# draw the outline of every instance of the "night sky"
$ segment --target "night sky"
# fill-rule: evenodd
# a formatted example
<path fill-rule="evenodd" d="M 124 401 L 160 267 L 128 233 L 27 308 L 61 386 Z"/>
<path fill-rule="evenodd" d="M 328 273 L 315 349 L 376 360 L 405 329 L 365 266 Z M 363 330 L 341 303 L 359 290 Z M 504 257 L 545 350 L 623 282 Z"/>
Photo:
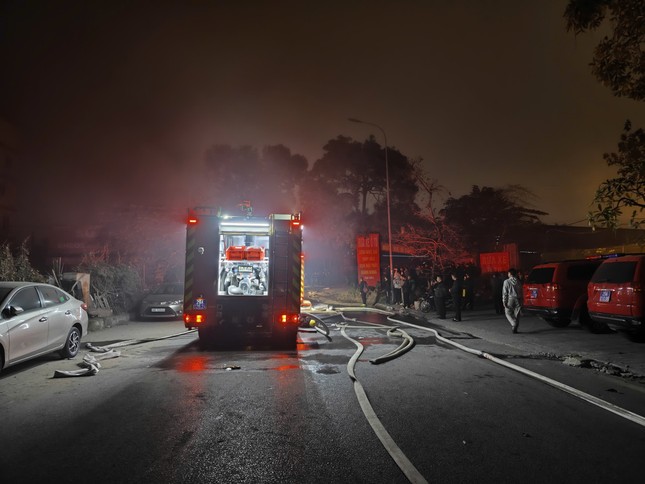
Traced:
<path fill-rule="evenodd" d="M 589 65 L 593 48 L 605 34 L 595 32 L 576 37 L 566 32 L 563 14 L 567 0 L 302 1 L 298 2 L 215 1 L 209 2 L 33 1 L 1 1 L 0 116 L 13 125 L 20 135 L 25 200 L 51 193 L 56 210 L 67 209 L 70 198 L 88 207 L 91 202 L 174 204 L 181 209 L 200 203 L 190 191 L 191 182 L 202 173 L 204 151 L 215 143 L 261 147 L 280 143 L 313 162 L 321 156 L 323 144 L 341 134 L 361 141 L 373 133 L 382 144 L 380 131 L 346 121 L 351 116 L 378 124 L 386 130 L 389 144 L 411 158 L 422 158 L 430 173 L 456 197 L 469 193 L 473 184 L 498 187 L 519 183 L 535 193 L 534 207 L 550 213 L 544 221 L 564 224 L 584 220 L 597 185 L 615 172 L 603 162 L 602 153 L 615 150 L 626 118 L 637 127 L 645 127 L 645 103 L 615 97 L 592 76 Z"/>

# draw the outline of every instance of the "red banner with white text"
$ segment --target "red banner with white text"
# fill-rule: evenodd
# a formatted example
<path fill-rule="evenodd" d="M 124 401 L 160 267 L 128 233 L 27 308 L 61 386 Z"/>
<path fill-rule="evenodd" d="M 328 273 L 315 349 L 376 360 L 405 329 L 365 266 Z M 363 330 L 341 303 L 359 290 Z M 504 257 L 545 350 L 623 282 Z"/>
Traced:
<path fill-rule="evenodd" d="M 370 234 L 357 236 L 356 241 L 356 248 L 358 272 L 358 283 L 363 277 L 369 286 L 375 287 L 380 279 L 380 245 L 379 234 L 374 233 Z"/>
<path fill-rule="evenodd" d="M 510 267 L 510 258 L 508 252 L 495 252 L 491 253 L 480 253 L 480 267 L 482 273 L 507 272 Z"/>

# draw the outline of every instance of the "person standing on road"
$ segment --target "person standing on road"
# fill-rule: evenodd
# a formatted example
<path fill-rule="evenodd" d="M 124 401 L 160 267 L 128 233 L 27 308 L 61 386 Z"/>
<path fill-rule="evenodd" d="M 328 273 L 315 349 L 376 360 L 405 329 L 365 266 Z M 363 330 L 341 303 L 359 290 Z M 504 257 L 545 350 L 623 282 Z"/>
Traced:
<path fill-rule="evenodd" d="M 361 280 L 359 284 L 359 290 L 360 292 L 363 305 L 367 305 L 367 299 L 368 289 L 369 291 L 368 285 L 363 277 L 361 277 Z"/>
<path fill-rule="evenodd" d="M 452 321 L 459 322 L 461 321 L 462 288 L 463 290 L 461 279 L 454 272 L 451 276 L 453 281 L 450 290 L 450 294 L 452 298 L 453 302 L 453 306 L 455 310 L 455 315 Z"/>
<path fill-rule="evenodd" d="M 446 288 L 440 275 L 437 275 L 433 287 L 434 295 L 435 307 L 437 311 L 439 319 L 446 319 L 446 309 L 445 300 L 448 295 L 448 291 Z"/>
<path fill-rule="evenodd" d="M 411 277 L 408 275 L 404 275 L 402 285 L 402 292 L 403 304 L 404 308 L 409 308 L 411 305 L 411 285 L 412 287 Z"/>
<path fill-rule="evenodd" d="M 503 288 L 503 284 L 504 280 L 501 273 L 493 273 L 491 283 L 492 292 L 492 296 L 494 303 L 495 310 L 498 315 L 504 314 L 503 297 L 502 298 Z"/>
<path fill-rule="evenodd" d="M 403 277 L 399 269 L 394 269 L 393 282 L 394 291 L 393 298 L 393 304 L 402 304 L 402 293 L 401 289 L 402 287 Z"/>
<path fill-rule="evenodd" d="M 471 275 L 467 271 L 464 276 L 463 284 L 464 294 L 464 298 L 463 305 L 464 309 L 473 310 L 474 308 L 474 300 L 475 292 L 474 281 Z"/>
<path fill-rule="evenodd" d="M 375 300 L 373 304 L 371 305 L 375 306 L 379 303 L 382 293 L 383 289 L 382 288 L 382 284 L 381 280 L 377 280 L 374 288 L 375 296 Z"/>
<path fill-rule="evenodd" d="M 384 291 L 387 304 L 391 304 L 392 302 L 391 285 L 391 281 L 389 272 L 389 268 L 383 272 L 382 276 L 381 289 Z"/>
<path fill-rule="evenodd" d="M 508 272 L 508 279 L 504 280 L 502 291 L 502 300 L 506 316 L 511 325 L 513 333 L 517 333 L 518 330 L 520 314 L 522 302 L 522 285 L 517 276 L 517 271 L 511 267 Z"/>

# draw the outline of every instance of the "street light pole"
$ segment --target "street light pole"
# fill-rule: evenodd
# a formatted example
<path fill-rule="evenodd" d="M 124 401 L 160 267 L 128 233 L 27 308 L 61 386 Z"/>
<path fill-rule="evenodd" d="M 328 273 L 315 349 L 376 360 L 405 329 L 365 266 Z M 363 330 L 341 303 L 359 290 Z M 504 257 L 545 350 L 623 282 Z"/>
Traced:
<path fill-rule="evenodd" d="M 390 273 L 390 294 L 393 302 L 394 300 L 393 271 L 392 238 L 391 225 L 390 202 L 389 172 L 388 153 L 388 146 L 386 132 L 380 125 L 370 122 L 364 121 L 354 118 L 347 118 L 351 122 L 373 126 L 379 129 L 383 135 L 384 139 L 385 158 L 386 178 L 386 198 L 387 216 L 388 238 Z"/>

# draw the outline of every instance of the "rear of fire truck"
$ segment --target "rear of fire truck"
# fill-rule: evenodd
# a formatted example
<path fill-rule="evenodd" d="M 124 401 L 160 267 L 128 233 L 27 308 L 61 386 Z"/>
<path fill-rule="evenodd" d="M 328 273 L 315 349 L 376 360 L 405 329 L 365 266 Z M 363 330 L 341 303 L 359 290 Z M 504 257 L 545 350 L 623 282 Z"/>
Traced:
<path fill-rule="evenodd" d="M 209 343 L 238 343 L 258 339 L 269 340 L 282 346 L 295 347 L 300 319 L 300 306 L 303 294 L 302 247 L 302 229 L 299 214 L 273 214 L 268 217 L 236 216 L 220 216 L 215 209 L 194 208 L 189 214 L 187 229 L 184 311 L 184 323 L 187 328 L 197 328 L 200 340 Z"/>

